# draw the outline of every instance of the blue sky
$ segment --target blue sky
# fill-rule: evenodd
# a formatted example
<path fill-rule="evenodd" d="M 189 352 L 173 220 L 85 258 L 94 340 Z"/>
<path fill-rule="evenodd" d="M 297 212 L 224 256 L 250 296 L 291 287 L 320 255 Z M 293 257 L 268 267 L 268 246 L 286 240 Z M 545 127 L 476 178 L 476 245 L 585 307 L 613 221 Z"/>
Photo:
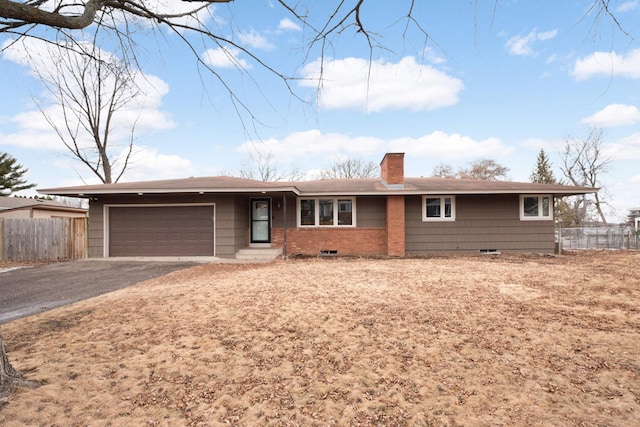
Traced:
<path fill-rule="evenodd" d="M 429 176 L 440 162 L 461 168 L 473 160 L 488 158 L 510 168 L 509 179 L 527 181 L 542 147 L 553 162 L 555 176 L 562 178 L 560 152 L 567 137 L 586 138 L 590 126 L 604 128 L 603 153 L 612 160 L 609 172 L 601 177 L 610 220 L 625 218 L 628 208 L 640 207 L 640 34 L 636 33 L 640 19 L 640 1 L 612 1 L 610 6 L 628 35 L 623 34 L 608 18 L 595 16 L 585 1 L 541 1 L 417 2 L 414 16 L 428 33 L 428 39 L 411 23 L 405 32 L 405 2 L 366 2 L 361 18 L 383 48 L 374 49 L 371 63 L 365 38 L 349 29 L 332 39 L 324 57 L 324 79 L 318 92 L 319 48 L 306 49 L 311 33 L 275 2 L 239 0 L 214 6 L 208 20 L 224 36 L 255 53 L 268 65 L 299 80 L 290 80 L 293 95 L 282 81 L 242 52 L 193 40 L 197 50 L 249 108 L 258 121 L 254 121 L 244 112 L 237 112 L 220 82 L 197 62 L 175 34 L 142 26 L 136 31 L 145 97 L 118 119 L 119 129 L 128 129 L 136 119 L 136 159 L 123 181 L 234 174 L 252 165 L 248 153 L 270 153 L 281 171 L 297 168 L 311 178 L 340 159 L 355 158 L 378 163 L 386 152 L 405 152 L 405 173 L 409 176 Z M 4 52 L 0 57 L 3 74 L 0 89 L 7 100 L 0 105 L 0 150 L 10 153 L 29 170 L 28 179 L 43 188 L 98 182 L 84 166 L 72 159 L 36 107 L 34 99 L 55 117 L 59 113 L 34 75 L 34 62 L 25 60 L 25 53 L 40 56 L 41 44 L 30 40 Z M 309 16 L 319 25 L 333 1 L 307 1 Z"/>

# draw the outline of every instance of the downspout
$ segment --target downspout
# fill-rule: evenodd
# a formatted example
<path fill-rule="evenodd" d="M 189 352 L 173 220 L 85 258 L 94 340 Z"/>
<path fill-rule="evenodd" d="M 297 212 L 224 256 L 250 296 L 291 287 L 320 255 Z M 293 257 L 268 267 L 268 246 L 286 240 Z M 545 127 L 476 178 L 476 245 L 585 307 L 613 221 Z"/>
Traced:
<path fill-rule="evenodd" d="M 286 196 L 286 192 L 283 192 L 283 257 L 286 261 L 287 255 L 287 232 L 286 223 L 287 211 Z"/>

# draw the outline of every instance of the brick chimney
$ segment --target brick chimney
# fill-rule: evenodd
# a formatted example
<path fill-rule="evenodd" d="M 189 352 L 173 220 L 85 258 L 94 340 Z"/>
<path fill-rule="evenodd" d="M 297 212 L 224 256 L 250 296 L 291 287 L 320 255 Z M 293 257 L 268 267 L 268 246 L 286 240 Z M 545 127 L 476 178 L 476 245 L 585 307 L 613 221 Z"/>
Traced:
<path fill-rule="evenodd" d="M 397 187 L 402 188 L 404 184 L 404 153 L 386 153 L 380 165 L 381 169 L 381 177 L 385 185 L 391 187 Z"/>

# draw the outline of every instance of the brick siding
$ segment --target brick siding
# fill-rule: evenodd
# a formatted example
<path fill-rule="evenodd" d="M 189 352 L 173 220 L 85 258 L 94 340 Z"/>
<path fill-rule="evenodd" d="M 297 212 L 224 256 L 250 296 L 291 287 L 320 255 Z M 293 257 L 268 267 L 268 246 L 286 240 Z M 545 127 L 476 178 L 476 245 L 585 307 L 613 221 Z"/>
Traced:
<path fill-rule="evenodd" d="M 405 200 L 404 196 L 388 196 L 387 199 L 387 245 L 386 251 L 389 256 L 405 256 Z"/>
<path fill-rule="evenodd" d="M 332 251 L 337 250 L 339 255 L 387 255 L 386 232 L 384 228 L 367 227 L 363 228 L 307 228 L 287 229 L 287 255 L 319 255 L 323 250 Z M 272 245 L 278 247 L 283 247 L 283 228 L 272 228 Z"/>
<path fill-rule="evenodd" d="M 387 153 L 381 163 L 381 179 L 388 184 L 394 185 L 403 184 L 404 182 L 404 153 Z"/>

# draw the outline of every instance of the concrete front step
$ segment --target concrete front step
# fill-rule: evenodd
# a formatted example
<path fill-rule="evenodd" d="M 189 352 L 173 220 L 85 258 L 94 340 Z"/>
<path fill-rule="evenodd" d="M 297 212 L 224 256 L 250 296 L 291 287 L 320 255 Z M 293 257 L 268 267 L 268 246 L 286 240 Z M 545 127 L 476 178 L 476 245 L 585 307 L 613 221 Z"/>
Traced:
<path fill-rule="evenodd" d="M 243 260 L 273 260 L 282 254 L 282 248 L 244 248 L 246 249 L 241 249 L 235 254 L 236 259 Z"/>

